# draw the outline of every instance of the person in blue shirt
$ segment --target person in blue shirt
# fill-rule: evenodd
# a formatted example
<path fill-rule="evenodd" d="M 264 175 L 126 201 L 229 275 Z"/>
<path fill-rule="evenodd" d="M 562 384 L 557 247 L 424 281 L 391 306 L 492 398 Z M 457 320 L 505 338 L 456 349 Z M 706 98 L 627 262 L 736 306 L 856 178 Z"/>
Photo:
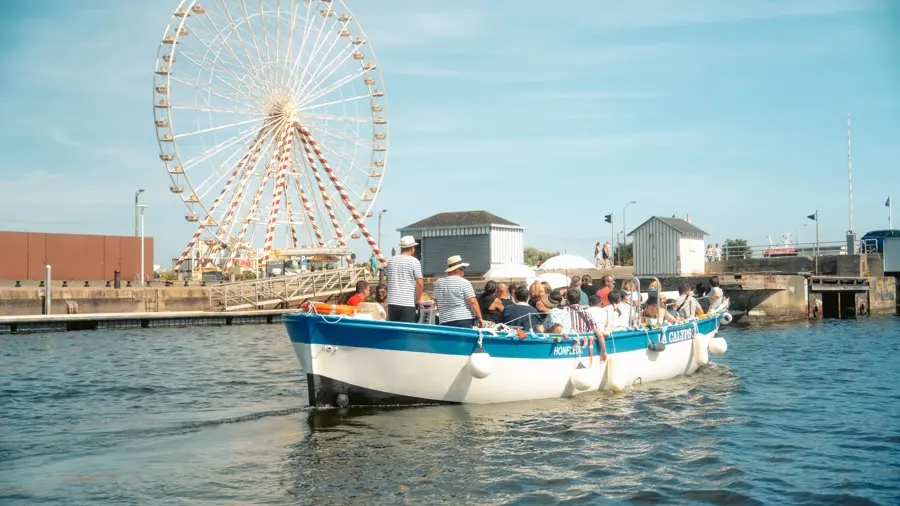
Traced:
<path fill-rule="evenodd" d="M 373 252 L 369 260 L 371 270 L 373 277 L 377 275 L 377 272 L 379 260 Z"/>

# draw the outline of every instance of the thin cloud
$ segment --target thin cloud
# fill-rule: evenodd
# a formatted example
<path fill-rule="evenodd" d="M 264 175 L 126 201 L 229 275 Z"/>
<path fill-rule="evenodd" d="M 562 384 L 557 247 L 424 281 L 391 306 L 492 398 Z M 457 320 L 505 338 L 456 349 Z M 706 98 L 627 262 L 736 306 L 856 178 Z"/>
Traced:
<path fill-rule="evenodd" d="M 733 22 L 835 14 L 847 12 L 874 10 L 886 8 L 888 3 L 884 0 L 802 0 L 759 2 L 725 2 L 717 0 L 634 0 L 627 2 L 605 2 L 593 9 L 594 15 L 582 17 L 590 26 L 606 28 L 641 28 L 724 23 Z"/>

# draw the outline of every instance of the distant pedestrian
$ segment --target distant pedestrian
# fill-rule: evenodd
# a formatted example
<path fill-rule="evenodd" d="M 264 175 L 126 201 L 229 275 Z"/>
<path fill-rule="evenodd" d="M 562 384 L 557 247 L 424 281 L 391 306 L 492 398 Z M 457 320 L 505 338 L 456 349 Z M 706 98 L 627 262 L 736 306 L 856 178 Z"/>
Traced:
<path fill-rule="evenodd" d="M 717 261 L 721 261 L 722 259 L 722 249 L 718 243 L 716 243 L 714 251 L 715 253 L 715 260 Z"/>
<path fill-rule="evenodd" d="M 393 248 L 391 250 L 391 257 L 397 256 L 396 255 L 396 250 L 397 249 Z"/>
<path fill-rule="evenodd" d="M 435 284 L 434 291 L 434 296 L 439 314 L 439 325 L 466 328 L 470 328 L 474 326 L 483 327 L 484 322 L 479 304 L 471 282 L 464 278 L 465 268 L 470 265 L 462 261 L 461 256 L 455 255 L 448 258 L 447 262 L 448 266 L 446 270 L 447 276 L 438 280 Z M 502 304 L 499 309 L 502 316 Z"/>
<path fill-rule="evenodd" d="M 598 268 L 602 268 L 603 264 L 602 248 L 600 242 L 596 242 L 594 250 L 595 266 Z"/>
<path fill-rule="evenodd" d="M 612 261 L 611 248 L 609 242 L 610 241 L 606 241 L 602 249 L 603 263 L 605 268 L 610 268 L 612 265 Z"/>
<path fill-rule="evenodd" d="M 714 261 L 715 257 L 715 251 L 714 247 L 712 243 L 711 243 L 707 245 L 706 252 L 706 256 L 707 262 L 711 262 Z"/>
<path fill-rule="evenodd" d="M 418 244 L 412 236 L 403 236 L 400 241 L 401 255 L 394 256 L 389 260 L 385 269 L 387 280 L 387 290 L 388 320 L 413 323 L 416 321 L 416 309 L 420 301 L 423 289 L 423 278 L 421 265 L 418 259 L 413 256 Z"/>
<path fill-rule="evenodd" d="M 373 252 L 369 260 L 370 267 L 373 278 L 374 277 L 378 274 L 377 273 L 379 261 L 377 257 L 374 252 Z"/>

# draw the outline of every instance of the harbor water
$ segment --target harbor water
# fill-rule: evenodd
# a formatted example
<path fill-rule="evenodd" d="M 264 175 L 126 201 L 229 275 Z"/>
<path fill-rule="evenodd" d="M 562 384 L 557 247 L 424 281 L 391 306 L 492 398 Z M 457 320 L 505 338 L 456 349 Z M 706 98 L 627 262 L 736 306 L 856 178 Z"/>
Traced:
<path fill-rule="evenodd" d="M 482 406 L 450 406 L 399 409 L 310 411 L 306 406 L 306 383 L 281 325 L 55 333 L 0 336 L 0 505 L 66 504 L 587 504 L 591 503 L 738 504 L 900 504 L 900 319 L 892 317 L 765 327 L 733 325 L 724 330 L 729 352 L 693 376 L 640 386 L 623 393 L 593 393 L 574 398 Z"/>

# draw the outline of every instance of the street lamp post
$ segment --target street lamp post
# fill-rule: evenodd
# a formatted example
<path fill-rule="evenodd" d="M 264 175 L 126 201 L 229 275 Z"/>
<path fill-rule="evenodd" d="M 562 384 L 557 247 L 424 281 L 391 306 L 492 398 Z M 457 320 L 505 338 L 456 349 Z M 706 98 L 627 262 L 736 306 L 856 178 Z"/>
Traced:
<path fill-rule="evenodd" d="M 818 210 L 814 214 L 808 215 L 807 218 L 815 221 L 816 225 L 816 234 L 815 257 L 815 274 L 818 275 L 819 249 L 820 236 L 819 235 L 819 229 Z"/>
<path fill-rule="evenodd" d="M 627 238 L 626 217 L 625 213 L 627 208 L 631 204 L 636 204 L 635 200 L 629 202 L 624 206 L 623 211 L 623 245 L 621 250 L 620 259 L 621 264 L 625 266 L 625 261 L 627 242 Z"/>
<path fill-rule="evenodd" d="M 144 218 L 145 210 L 150 206 L 146 205 L 139 205 L 135 206 L 140 210 L 140 238 L 141 242 L 140 253 L 140 284 L 142 288 L 145 283 L 145 272 L 144 274 L 145 266 L 144 264 L 145 260 L 145 237 Z"/>
<path fill-rule="evenodd" d="M 387 209 L 383 209 L 379 211 L 378 218 L 378 246 L 379 252 L 381 249 L 381 226 L 382 218 L 383 214 L 387 212 Z"/>
<path fill-rule="evenodd" d="M 134 235 L 136 238 L 139 234 L 138 225 L 138 213 L 139 199 L 139 195 L 145 191 L 144 189 L 139 189 L 135 191 L 134 198 L 134 227 L 135 225 Z"/>

